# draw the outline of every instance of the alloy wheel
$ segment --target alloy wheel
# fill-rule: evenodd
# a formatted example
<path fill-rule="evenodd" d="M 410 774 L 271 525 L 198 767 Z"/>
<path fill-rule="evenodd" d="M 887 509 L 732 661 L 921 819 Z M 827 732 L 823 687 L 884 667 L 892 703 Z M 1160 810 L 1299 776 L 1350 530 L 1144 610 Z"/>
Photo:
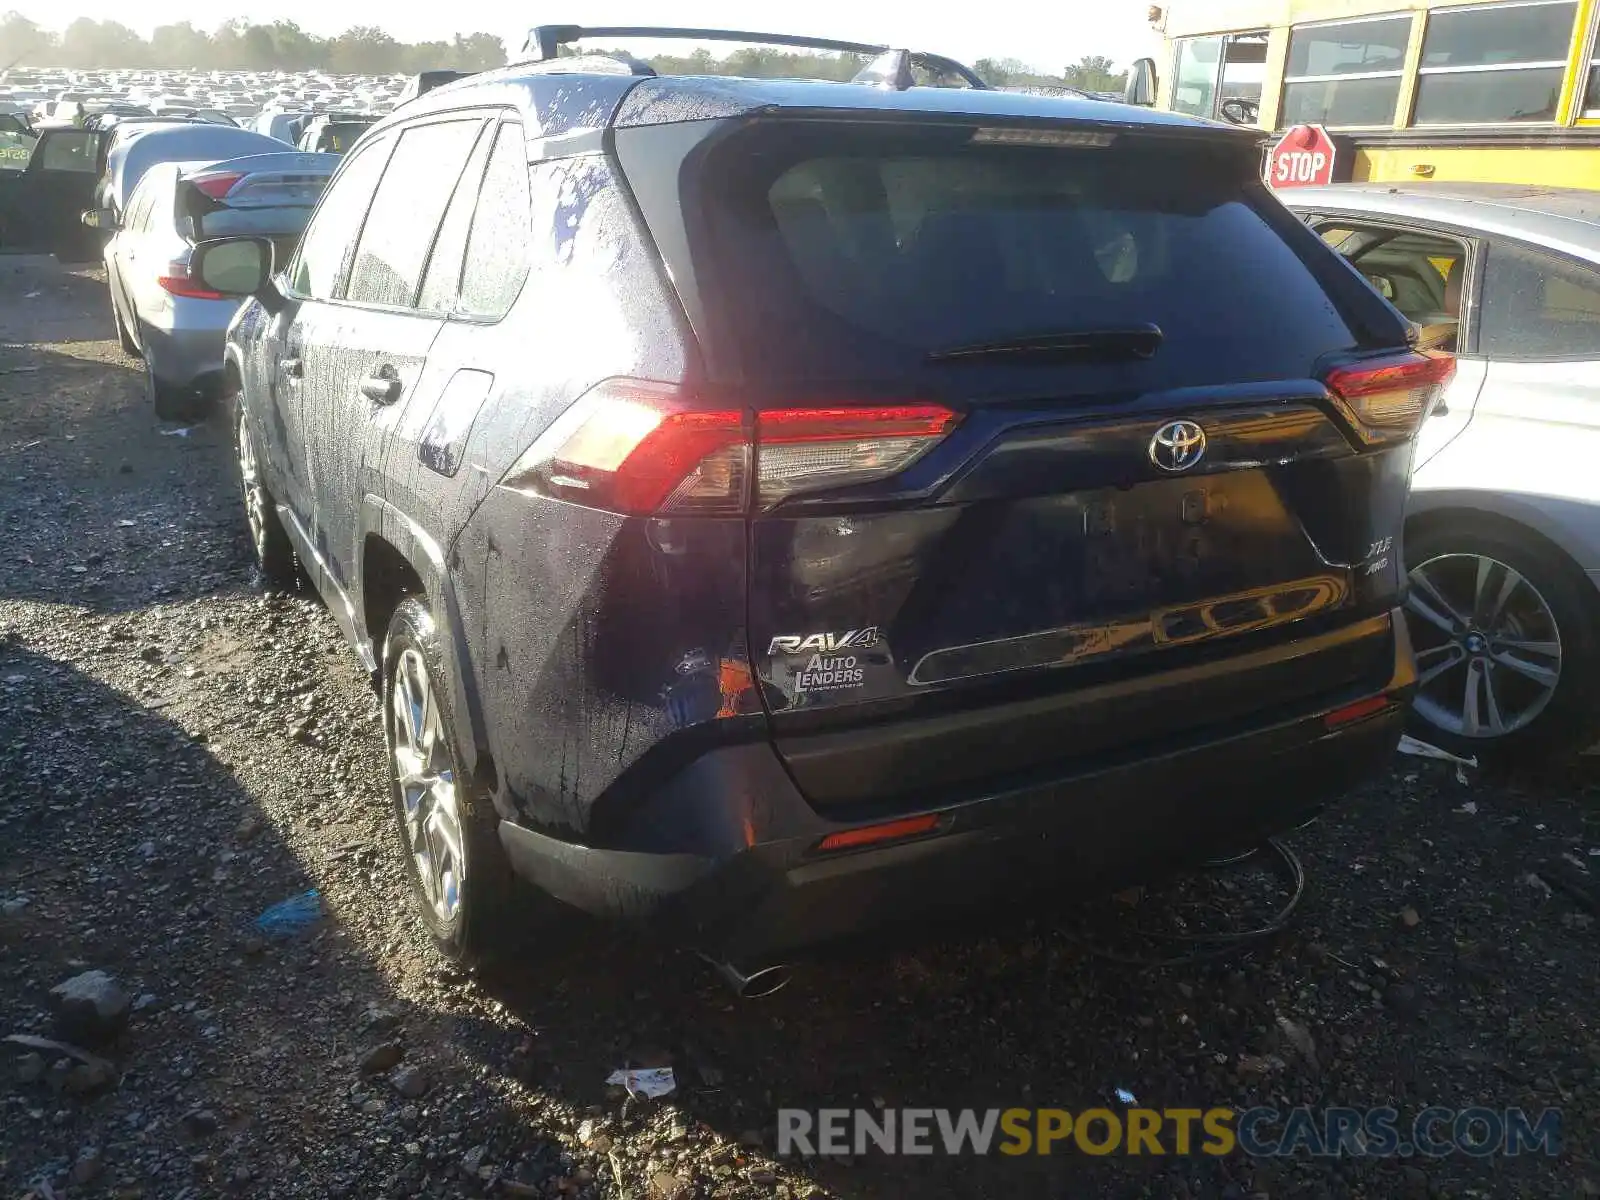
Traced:
<path fill-rule="evenodd" d="M 1455 552 L 1430 559 L 1411 569 L 1407 619 L 1416 649 L 1419 688 L 1413 707 L 1433 727 L 1464 738 L 1495 739 L 1525 728 L 1545 710 L 1560 683 L 1563 651 L 1558 625 L 1548 602 L 1531 581 L 1507 564 L 1487 555 Z"/>
<path fill-rule="evenodd" d="M 396 660 L 390 706 L 394 765 L 400 796 L 406 843 L 412 855 L 423 895 L 439 920 L 449 923 L 459 911 L 464 878 L 463 837 L 454 771 L 443 734 L 439 707 L 422 655 L 416 648 L 407 647 Z"/>
<path fill-rule="evenodd" d="M 238 429 L 238 456 L 242 493 L 253 545 L 259 561 L 264 558 L 267 526 L 267 494 L 261 482 L 259 467 L 246 419 L 241 413 Z"/>

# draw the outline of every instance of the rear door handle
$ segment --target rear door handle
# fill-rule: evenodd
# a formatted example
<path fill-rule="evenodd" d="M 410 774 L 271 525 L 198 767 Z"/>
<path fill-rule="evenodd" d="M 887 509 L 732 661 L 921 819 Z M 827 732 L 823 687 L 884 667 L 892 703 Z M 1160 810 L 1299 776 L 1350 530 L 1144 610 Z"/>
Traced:
<path fill-rule="evenodd" d="M 393 367 L 386 364 L 379 367 L 371 374 L 361 381 L 360 390 L 364 396 L 375 404 L 382 405 L 393 404 L 401 395 L 401 385 Z"/>
<path fill-rule="evenodd" d="M 280 361 L 280 368 L 287 377 L 294 379 L 303 378 L 304 373 L 303 360 L 298 357 L 289 357 Z"/>

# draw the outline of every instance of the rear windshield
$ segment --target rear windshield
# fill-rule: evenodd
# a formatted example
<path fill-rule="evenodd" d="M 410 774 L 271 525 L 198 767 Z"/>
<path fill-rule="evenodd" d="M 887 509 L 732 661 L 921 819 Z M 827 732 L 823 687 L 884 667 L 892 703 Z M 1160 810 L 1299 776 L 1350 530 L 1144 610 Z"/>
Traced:
<path fill-rule="evenodd" d="M 1235 155 L 1124 140 L 1104 149 L 979 144 L 968 128 L 886 129 L 793 123 L 747 129 L 714 149 L 699 178 L 709 180 L 704 238 L 720 285 L 705 295 L 726 298 L 716 317 L 733 323 L 745 373 L 773 379 L 828 380 L 903 378 L 923 372 L 929 353 L 1014 337 L 1156 324 L 1165 337 L 1152 361 L 1117 363 L 1115 380 L 1141 389 L 1243 380 L 1304 378 L 1319 355 L 1353 346 L 1357 337 L 1318 279 L 1263 213 L 1271 200 Z M 1037 362 L 1003 369 L 1039 371 Z"/>
<path fill-rule="evenodd" d="M 321 151 L 340 153 L 346 152 L 370 126 L 364 123 L 341 123 L 324 126 L 318 133 L 316 148 Z"/>

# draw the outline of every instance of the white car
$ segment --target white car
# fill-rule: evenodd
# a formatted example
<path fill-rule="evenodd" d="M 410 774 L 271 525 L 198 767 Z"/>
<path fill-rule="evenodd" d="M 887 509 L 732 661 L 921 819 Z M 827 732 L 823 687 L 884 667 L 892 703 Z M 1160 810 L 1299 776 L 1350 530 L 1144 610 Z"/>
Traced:
<path fill-rule="evenodd" d="M 1592 745 L 1600 728 L 1600 350 L 1600 193 L 1519 185 L 1424 183 L 1340 185 L 1284 192 L 1284 200 L 1419 328 L 1419 343 L 1455 352 L 1457 373 L 1419 435 L 1403 552 L 1411 583 L 1408 609 L 1421 680 L 1413 711 L 1418 736 L 1458 753 L 1524 761 Z"/>

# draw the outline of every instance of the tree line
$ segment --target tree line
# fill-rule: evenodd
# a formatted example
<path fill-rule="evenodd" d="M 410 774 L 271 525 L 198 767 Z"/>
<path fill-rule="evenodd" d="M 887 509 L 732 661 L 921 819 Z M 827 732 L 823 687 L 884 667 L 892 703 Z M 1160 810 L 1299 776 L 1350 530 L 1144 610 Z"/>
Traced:
<path fill-rule="evenodd" d="M 13 11 L 0 18 L 0 71 L 13 65 L 100 69 L 133 68 L 194 68 L 216 70 L 310 70 L 355 74 L 408 74 L 430 69 L 482 70 L 505 64 L 508 56 L 502 40 L 488 33 L 457 34 L 451 41 L 401 42 L 376 26 L 355 26 L 333 37 L 315 36 L 289 20 L 260 25 L 239 17 L 208 32 L 186 22 L 158 26 L 147 39 L 120 22 L 77 19 L 58 34 Z M 702 46 L 683 56 L 655 55 L 649 61 L 662 74 L 724 74 L 763 78 L 806 78 L 848 80 L 867 64 L 866 57 L 846 54 L 806 53 L 745 46 L 720 57 Z M 1121 91 L 1125 75 L 1113 72 L 1110 58 L 1087 55 L 1057 74 L 1038 70 L 1015 58 L 983 58 L 972 64 L 976 73 L 992 86 L 1063 86 L 1088 91 Z"/>
<path fill-rule="evenodd" d="M 450 41 L 400 42 L 378 27 L 355 26 L 333 37 L 316 36 L 288 20 L 259 25 L 240 18 L 208 32 L 186 22 L 158 26 L 147 39 L 120 22 L 77 19 L 58 34 L 13 11 L 0 18 L 0 70 L 13 66 L 41 66 L 98 69 L 133 68 L 193 68 L 216 70 L 312 70 L 356 74 L 408 74 L 435 68 L 481 70 L 505 64 L 507 51 L 499 38 L 487 33 L 458 34 Z"/>
<path fill-rule="evenodd" d="M 1089 55 L 1064 68 L 1060 75 L 1042 73 L 1015 58 L 980 59 L 972 65 L 975 71 L 991 86 L 1064 86 L 1087 92 L 1122 92 L 1126 83 L 1126 72 L 1113 72 L 1112 60 L 1106 56 Z"/>

